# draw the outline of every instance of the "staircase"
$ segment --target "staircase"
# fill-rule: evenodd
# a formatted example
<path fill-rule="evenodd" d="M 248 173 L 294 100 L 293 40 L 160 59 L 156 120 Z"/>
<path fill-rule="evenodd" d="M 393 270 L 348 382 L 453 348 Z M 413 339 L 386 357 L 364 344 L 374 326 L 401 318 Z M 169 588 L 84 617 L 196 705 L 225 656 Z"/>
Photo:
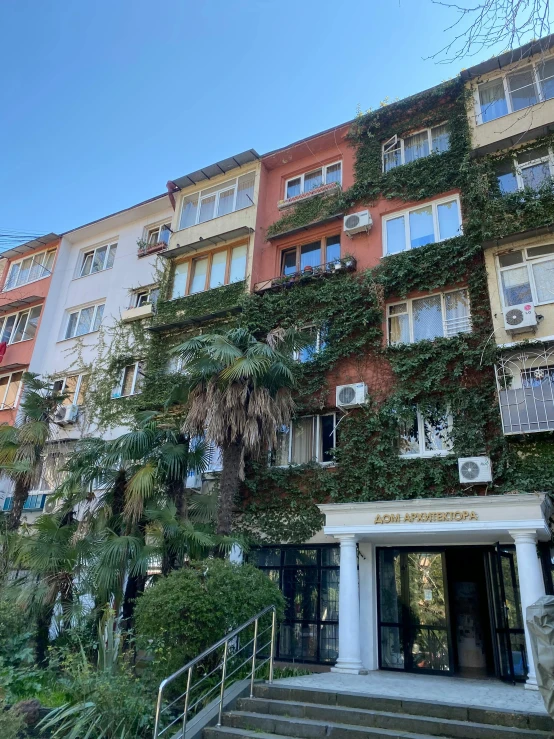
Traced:
<path fill-rule="evenodd" d="M 343 694 L 318 690 L 258 683 L 254 687 L 254 698 L 239 698 L 235 709 L 224 713 L 221 726 L 204 728 L 203 739 L 281 739 L 285 737 L 301 739 L 318 739 L 322 737 L 333 739 L 430 739 L 434 737 L 446 737 L 450 739 L 552 739 L 554 735 L 554 722 L 546 715 L 447 704 L 432 701 L 410 700 L 349 693 Z"/>

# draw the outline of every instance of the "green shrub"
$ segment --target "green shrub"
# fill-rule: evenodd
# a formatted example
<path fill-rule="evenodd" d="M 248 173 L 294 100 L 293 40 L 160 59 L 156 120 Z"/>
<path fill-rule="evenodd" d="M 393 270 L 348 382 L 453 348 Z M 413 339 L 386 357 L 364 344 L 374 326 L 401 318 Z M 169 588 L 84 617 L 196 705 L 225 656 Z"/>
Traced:
<path fill-rule="evenodd" d="M 13 601 L 0 595 L 0 657 L 10 658 L 13 650 L 13 641 L 15 637 L 21 637 L 29 632 L 29 618 L 21 607 L 17 606 Z"/>
<path fill-rule="evenodd" d="M 136 634 L 138 646 L 154 653 L 156 674 L 167 676 L 267 606 L 276 604 L 280 618 L 284 608 L 284 599 L 278 587 L 256 568 L 248 564 L 237 565 L 224 560 L 212 559 L 191 564 L 188 568 L 176 571 L 157 582 L 144 593 L 137 602 L 135 613 Z"/>
<path fill-rule="evenodd" d="M 18 711 L 13 708 L 7 709 L 0 700 L 0 736 L 3 739 L 19 739 L 27 734 L 24 732 L 25 722 L 24 718 Z"/>

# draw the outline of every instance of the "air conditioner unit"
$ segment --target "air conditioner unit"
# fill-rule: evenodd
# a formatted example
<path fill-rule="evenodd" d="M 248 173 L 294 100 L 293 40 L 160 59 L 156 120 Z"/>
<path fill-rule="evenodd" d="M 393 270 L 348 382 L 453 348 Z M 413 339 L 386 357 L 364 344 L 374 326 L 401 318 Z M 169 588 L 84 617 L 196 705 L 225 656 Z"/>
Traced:
<path fill-rule="evenodd" d="M 367 233 L 372 226 L 372 219 L 369 210 L 359 211 L 359 212 L 347 215 L 344 217 L 343 228 L 346 235 L 350 236 L 365 231 Z"/>
<path fill-rule="evenodd" d="M 336 387 L 336 407 L 347 408 L 359 407 L 367 402 L 367 387 L 365 383 L 352 383 L 354 384 L 340 385 Z"/>
<path fill-rule="evenodd" d="M 68 405 L 60 405 L 56 411 L 54 415 L 54 422 L 61 426 L 73 423 L 75 423 L 77 419 L 79 411 L 79 406 L 75 404 Z"/>
<path fill-rule="evenodd" d="M 461 483 L 471 484 L 476 483 L 484 483 L 492 481 L 492 471 L 490 458 L 486 456 L 477 456 L 479 457 L 458 458 L 459 475 L 459 479 Z"/>
<path fill-rule="evenodd" d="M 504 310 L 504 320 L 506 332 L 515 333 L 524 332 L 531 328 L 537 327 L 537 318 L 533 303 L 528 302 L 513 306 Z"/>
<path fill-rule="evenodd" d="M 201 489 L 202 485 L 202 478 L 201 474 L 189 474 L 186 479 L 185 487 L 188 489 Z"/>
<path fill-rule="evenodd" d="M 49 495 L 48 495 L 44 505 L 44 512 L 48 514 L 52 514 L 57 512 L 61 507 L 63 502 L 59 499 L 55 499 Z"/>

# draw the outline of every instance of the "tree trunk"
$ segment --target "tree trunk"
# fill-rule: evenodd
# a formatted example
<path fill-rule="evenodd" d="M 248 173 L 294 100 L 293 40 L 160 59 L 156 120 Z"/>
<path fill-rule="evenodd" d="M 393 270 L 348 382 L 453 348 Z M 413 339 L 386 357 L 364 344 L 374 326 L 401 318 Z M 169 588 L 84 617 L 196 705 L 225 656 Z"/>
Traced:
<path fill-rule="evenodd" d="M 146 581 L 146 577 L 142 575 L 129 575 L 127 580 L 122 608 L 122 625 L 124 631 L 128 631 L 132 628 L 134 611 L 137 597 L 143 593 Z"/>
<path fill-rule="evenodd" d="M 217 518 L 217 534 L 226 536 L 231 534 L 232 528 L 232 517 L 235 500 L 238 492 L 240 477 L 240 468 L 242 453 L 242 445 L 240 442 L 227 445 L 222 448 L 223 466 L 220 478 L 220 485 Z"/>
<path fill-rule="evenodd" d="M 46 666 L 48 660 L 47 659 L 49 640 L 49 635 L 50 627 L 54 610 L 52 606 L 45 606 L 40 612 L 37 618 L 36 628 L 35 651 L 36 663 L 41 666 Z"/>
<path fill-rule="evenodd" d="M 17 531 L 19 527 L 21 519 L 24 504 L 28 496 L 31 484 L 30 480 L 25 474 L 26 477 L 18 478 L 15 483 L 12 505 L 12 509 L 7 524 L 8 531 Z"/>

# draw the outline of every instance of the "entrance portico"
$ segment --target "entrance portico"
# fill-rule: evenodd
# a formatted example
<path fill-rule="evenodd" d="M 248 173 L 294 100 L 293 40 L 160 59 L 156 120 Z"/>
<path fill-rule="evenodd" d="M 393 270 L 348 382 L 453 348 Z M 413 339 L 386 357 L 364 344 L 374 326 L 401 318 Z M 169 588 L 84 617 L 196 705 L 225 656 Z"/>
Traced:
<path fill-rule="evenodd" d="M 458 649 L 452 642 L 453 618 L 461 631 L 465 620 L 471 620 L 467 606 L 471 582 L 459 582 L 467 611 L 457 615 L 458 602 L 448 604 L 449 583 L 446 568 L 447 553 L 457 552 L 456 571 L 463 571 L 465 550 L 470 561 L 478 551 L 484 564 L 483 579 L 487 581 L 490 616 L 486 631 L 494 652 L 495 675 L 508 678 L 527 671 L 527 688 L 536 688 L 536 675 L 528 636 L 524 623 L 526 608 L 545 593 L 541 562 L 537 553 L 538 541 L 550 541 L 546 495 L 542 494 L 512 495 L 321 505 L 320 509 L 326 516 L 325 534 L 334 536 L 340 543 L 339 656 L 333 671 L 349 673 L 382 668 L 430 672 L 439 668 L 452 675 L 453 655 Z M 430 660 L 420 644 L 434 642 L 435 661 Z M 458 576 L 459 580 L 474 580 L 475 573 L 468 572 L 468 577 Z M 383 618 L 383 595 L 387 601 L 387 614 Z M 379 654 L 386 642 L 387 655 Z M 431 617 L 428 624 L 421 614 Z"/>

